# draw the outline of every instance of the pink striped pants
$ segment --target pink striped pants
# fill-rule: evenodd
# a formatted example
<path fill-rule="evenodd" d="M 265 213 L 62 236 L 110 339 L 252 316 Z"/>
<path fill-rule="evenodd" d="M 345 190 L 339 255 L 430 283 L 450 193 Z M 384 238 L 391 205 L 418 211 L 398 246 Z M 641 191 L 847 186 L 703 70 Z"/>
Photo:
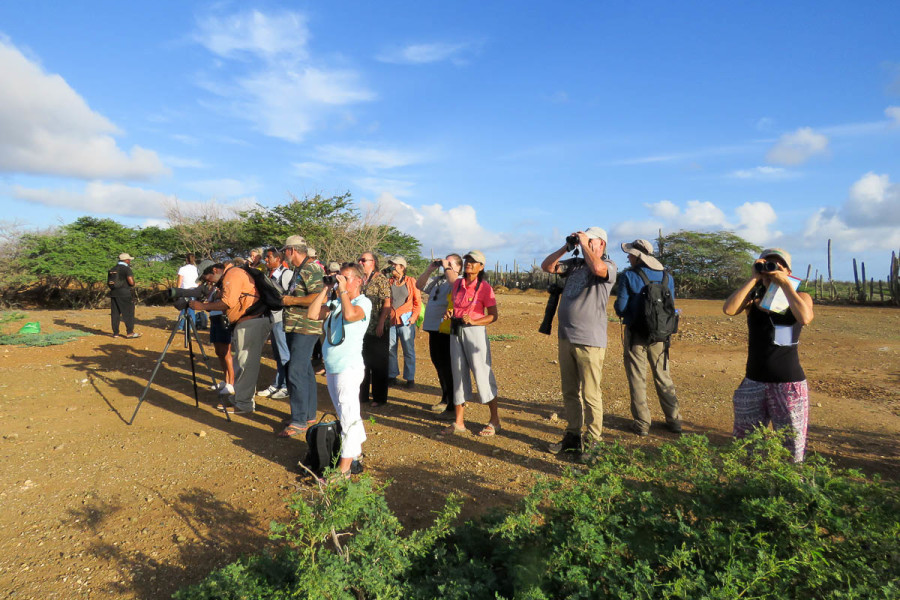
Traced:
<path fill-rule="evenodd" d="M 734 417 L 733 437 L 742 438 L 755 428 L 761 426 L 767 426 L 770 421 L 775 429 L 789 428 L 793 434 L 787 437 L 785 445 L 792 454 L 794 462 L 802 462 L 805 454 L 809 416 L 809 402 L 807 381 L 780 383 L 764 383 L 745 378 L 735 392 L 733 397 Z"/>

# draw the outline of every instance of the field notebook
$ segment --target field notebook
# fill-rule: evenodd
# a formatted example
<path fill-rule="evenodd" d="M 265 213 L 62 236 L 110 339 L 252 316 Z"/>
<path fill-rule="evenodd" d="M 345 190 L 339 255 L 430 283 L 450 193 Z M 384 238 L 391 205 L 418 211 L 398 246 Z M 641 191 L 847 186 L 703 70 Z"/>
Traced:
<path fill-rule="evenodd" d="M 785 314 L 789 307 L 788 299 L 779 285 L 774 282 L 770 283 L 764 296 L 760 303 L 760 307 L 779 314 Z M 801 282 L 799 278 L 789 275 L 788 278 L 792 284 L 794 289 L 797 290 Z"/>

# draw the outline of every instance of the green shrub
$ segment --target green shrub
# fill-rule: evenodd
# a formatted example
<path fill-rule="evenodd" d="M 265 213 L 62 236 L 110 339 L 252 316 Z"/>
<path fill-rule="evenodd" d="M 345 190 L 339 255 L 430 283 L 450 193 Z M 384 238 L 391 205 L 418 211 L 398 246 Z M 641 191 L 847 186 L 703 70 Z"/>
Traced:
<path fill-rule="evenodd" d="M 586 470 L 572 470 L 561 478 L 541 480 L 519 506 L 450 528 L 449 523 L 459 511 L 458 499 L 451 499 L 432 527 L 404 536 L 381 491 L 369 478 L 323 487 L 310 502 L 294 497 L 291 506 L 296 518 L 288 525 L 273 525 L 273 538 L 284 543 L 279 549 L 224 567 L 199 584 L 175 594 L 181 600 L 248 598 L 505 598 L 527 600 L 567 598 L 897 598 L 900 558 L 897 487 L 852 471 L 837 471 L 821 457 L 812 456 L 802 465 L 792 464 L 778 434 L 761 431 L 722 450 L 710 447 L 705 436 L 688 436 L 651 454 L 626 450 L 618 445 L 602 446 Z"/>

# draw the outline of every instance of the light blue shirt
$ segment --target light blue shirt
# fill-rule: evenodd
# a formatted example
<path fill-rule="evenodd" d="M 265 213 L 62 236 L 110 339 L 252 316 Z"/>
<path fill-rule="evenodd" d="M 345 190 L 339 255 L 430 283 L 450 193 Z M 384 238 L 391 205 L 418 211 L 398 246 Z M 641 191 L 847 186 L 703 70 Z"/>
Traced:
<path fill-rule="evenodd" d="M 364 319 L 351 323 L 346 323 L 343 318 L 342 309 L 340 299 L 331 300 L 326 305 L 331 311 L 324 324 L 325 339 L 323 345 L 323 357 L 327 374 L 337 374 L 349 369 L 364 366 L 362 352 L 363 340 L 371 314 L 372 302 L 364 295 L 359 295 L 351 301 L 352 305 L 360 307 L 364 312 Z"/>

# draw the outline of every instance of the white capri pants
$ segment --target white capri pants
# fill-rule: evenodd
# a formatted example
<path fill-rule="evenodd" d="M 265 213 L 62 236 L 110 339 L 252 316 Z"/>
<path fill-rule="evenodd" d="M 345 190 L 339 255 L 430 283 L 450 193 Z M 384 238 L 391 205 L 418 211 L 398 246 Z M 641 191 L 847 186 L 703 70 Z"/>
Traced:
<path fill-rule="evenodd" d="M 497 385 L 491 366 L 491 356 L 489 340 L 484 326 L 461 326 L 458 335 L 451 334 L 450 339 L 451 364 L 453 379 L 454 405 L 462 405 L 472 397 L 471 386 L 469 374 L 470 370 L 474 377 L 478 392 L 478 398 L 481 404 L 490 403 L 497 395 Z"/>
<path fill-rule="evenodd" d="M 364 367 L 361 363 L 359 366 L 349 368 L 340 373 L 326 375 L 327 388 L 342 428 L 341 458 L 357 458 L 361 453 L 362 443 L 367 439 L 360 411 L 359 390 L 364 377 Z"/>

